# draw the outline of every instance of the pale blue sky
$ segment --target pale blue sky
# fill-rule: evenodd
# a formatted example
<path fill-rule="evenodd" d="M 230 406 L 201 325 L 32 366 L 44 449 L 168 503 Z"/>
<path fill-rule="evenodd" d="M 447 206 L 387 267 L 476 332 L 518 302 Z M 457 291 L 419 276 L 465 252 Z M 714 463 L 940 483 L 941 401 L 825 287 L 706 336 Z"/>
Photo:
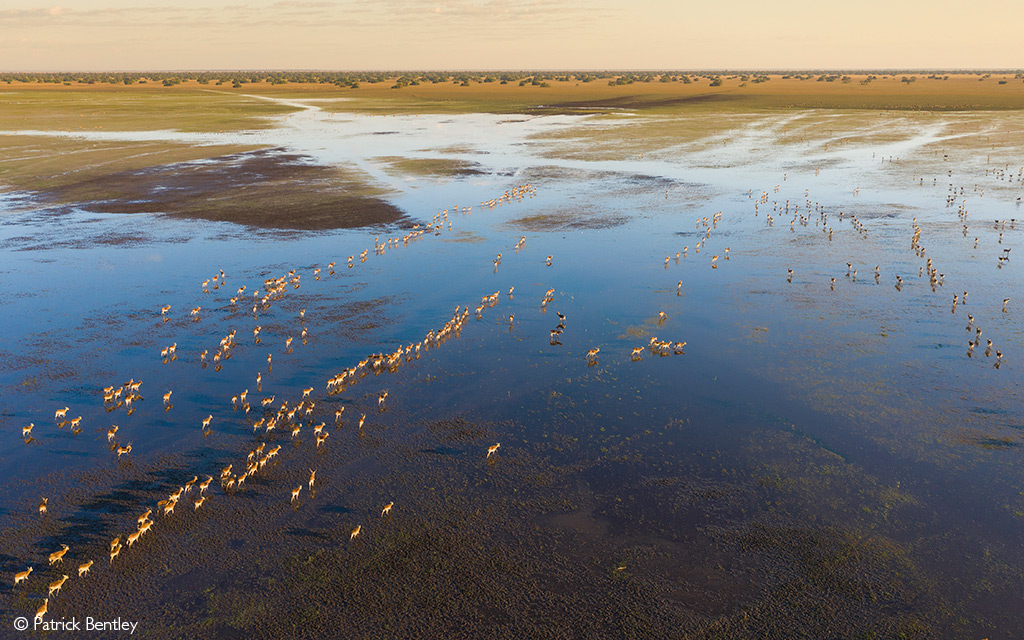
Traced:
<path fill-rule="evenodd" d="M 1024 68 L 1023 2 L 1001 0 L 973 3 L 939 0 L 783 1 L 713 0 L 708 2 L 633 0 L 629 2 L 565 0 L 241 0 L 221 1 L 167 0 L 151 6 L 140 0 L 70 0 L 57 5 L 5 0 L 0 11 L 0 70 L 98 70 L 250 68 L 319 69 L 724 68 Z"/>

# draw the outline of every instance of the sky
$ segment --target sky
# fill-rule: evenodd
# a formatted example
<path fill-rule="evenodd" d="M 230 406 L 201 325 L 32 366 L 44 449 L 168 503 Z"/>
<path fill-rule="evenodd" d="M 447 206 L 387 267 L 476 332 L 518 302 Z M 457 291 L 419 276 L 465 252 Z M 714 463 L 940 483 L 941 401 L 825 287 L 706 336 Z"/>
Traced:
<path fill-rule="evenodd" d="M 352 0 L 152 0 L 71 0 L 58 5 L 5 0 L 0 5 L 0 71 L 105 71 L 239 69 L 412 70 L 589 69 L 933 69 L 1024 68 L 1024 2 L 1004 0 L 974 2 L 943 0 L 704 0 Z"/>

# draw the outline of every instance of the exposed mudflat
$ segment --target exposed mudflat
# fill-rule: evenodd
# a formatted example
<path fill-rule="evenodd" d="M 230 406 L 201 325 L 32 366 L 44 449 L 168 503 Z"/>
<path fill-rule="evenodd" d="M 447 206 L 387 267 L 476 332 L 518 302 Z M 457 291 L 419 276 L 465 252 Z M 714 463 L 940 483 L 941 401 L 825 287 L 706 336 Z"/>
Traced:
<path fill-rule="evenodd" d="M 40 194 L 42 199 L 57 203 L 74 203 L 84 208 L 113 213 L 163 213 L 174 217 L 228 222 L 266 228 L 310 230 L 349 228 L 398 222 L 404 218 L 404 212 L 382 199 L 369 194 L 365 184 L 338 169 L 311 163 L 307 157 L 277 149 L 267 149 L 200 161 L 166 165 L 91 178 Z"/>

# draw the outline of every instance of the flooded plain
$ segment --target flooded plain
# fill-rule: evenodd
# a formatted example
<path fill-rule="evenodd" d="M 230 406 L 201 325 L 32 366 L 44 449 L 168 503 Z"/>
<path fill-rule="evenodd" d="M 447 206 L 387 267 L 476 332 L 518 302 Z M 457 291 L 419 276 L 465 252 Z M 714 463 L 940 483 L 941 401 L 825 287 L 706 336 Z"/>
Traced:
<path fill-rule="evenodd" d="M 1020 272 L 1023 117 L 1016 113 L 923 113 L 809 110 L 661 115 L 346 114 L 344 102 L 307 100 L 266 128 L 235 133 L 7 131 L 5 136 L 264 147 L 211 160 L 133 171 L 62 193 L 0 191 L 2 275 L 0 569 L 6 576 L 35 567 L 27 582 L 0 590 L 3 623 L 36 613 L 54 579 L 73 576 L 48 603 L 48 616 L 137 620 L 139 637 L 323 638 L 340 628 L 353 637 L 742 637 L 1015 638 L 1024 633 L 1024 410 L 1021 406 L 1024 288 Z M 324 206 L 300 211 L 288 201 L 324 191 Z M 148 508 L 152 531 L 125 544 Z M 67 558 L 49 568 L 46 556 L 65 545 Z M 165 516 L 167 498 L 196 477 Z M 213 477 L 200 508 L 198 482 Z"/>

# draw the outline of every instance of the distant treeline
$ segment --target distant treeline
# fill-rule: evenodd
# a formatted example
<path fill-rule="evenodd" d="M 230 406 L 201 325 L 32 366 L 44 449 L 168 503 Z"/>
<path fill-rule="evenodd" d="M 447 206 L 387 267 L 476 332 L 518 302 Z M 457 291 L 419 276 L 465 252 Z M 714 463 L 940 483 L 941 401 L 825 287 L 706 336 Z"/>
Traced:
<path fill-rule="evenodd" d="M 1016 79 L 1024 79 L 1024 71 L 973 70 L 935 71 L 888 70 L 884 71 L 814 71 L 792 72 L 767 71 L 633 72 L 613 71 L 587 72 L 343 72 L 308 71 L 114 72 L 74 73 L 68 72 L 0 73 L 0 82 L 12 83 L 87 84 L 131 85 L 152 83 L 172 86 L 188 81 L 206 85 L 228 85 L 236 88 L 253 83 L 287 84 L 291 83 L 335 85 L 342 88 L 357 88 L 363 84 L 387 84 L 394 89 L 427 84 L 452 84 L 468 86 L 474 83 L 516 84 L 520 86 L 549 86 L 552 81 L 589 83 L 599 81 L 612 85 L 624 85 L 636 83 L 677 82 L 686 84 L 701 81 L 707 82 L 712 86 L 720 86 L 725 79 L 736 79 L 742 82 L 760 83 L 769 81 L 771 77 L 830 82 L 852 82 L 852 75 L 863 76 L 860 83 L 866 83 L 878 78 L 900 77 L 903 82 L 914 82 L 920 73 L 922 79 L 945 80 L 952 75 L 975 75 L 984 80 L 994 74 L 1004 77 L 1012 74 Z"/>

